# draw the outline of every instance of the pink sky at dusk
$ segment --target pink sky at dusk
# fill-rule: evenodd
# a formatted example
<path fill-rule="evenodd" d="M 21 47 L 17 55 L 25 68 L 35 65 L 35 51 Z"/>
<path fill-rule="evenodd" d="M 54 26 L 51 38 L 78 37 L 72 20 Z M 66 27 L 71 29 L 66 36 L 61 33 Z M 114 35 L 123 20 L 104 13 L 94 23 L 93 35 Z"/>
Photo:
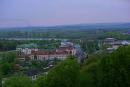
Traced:
<path fill-rule="evenodd" d="M 105 23 L 124 22 L 130 22 L 130 0 L 0 0 L 0 27 L 4 27 L 23 26 L 44 26 L 57 25 L 72 24 L 99 23 Z"/>

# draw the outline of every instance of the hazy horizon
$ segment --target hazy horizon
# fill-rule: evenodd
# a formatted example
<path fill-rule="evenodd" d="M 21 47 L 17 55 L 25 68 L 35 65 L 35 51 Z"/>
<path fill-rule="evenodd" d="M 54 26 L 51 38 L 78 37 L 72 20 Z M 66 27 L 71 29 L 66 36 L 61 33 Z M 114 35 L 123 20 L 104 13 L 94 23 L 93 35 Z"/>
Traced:
<path fill-rule="evenodd" d="M 100 23 L 130 23 L 130 0 L 0 0 L 0 27 L 13 27 L 40 26 L 49 26 L 66 25 L 81 24 Z"/>

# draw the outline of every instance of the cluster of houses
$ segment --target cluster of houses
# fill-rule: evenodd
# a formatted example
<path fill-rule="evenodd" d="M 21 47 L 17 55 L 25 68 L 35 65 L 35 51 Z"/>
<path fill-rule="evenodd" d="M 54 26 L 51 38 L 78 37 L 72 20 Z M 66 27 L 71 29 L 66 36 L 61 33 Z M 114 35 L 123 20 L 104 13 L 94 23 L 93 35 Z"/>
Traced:
<path fill-rule="evenodd" d="M 114 38 L 106 38 L 104 42 L 105 45 L 107 45 L 107 51 L 112 52 L 114 50 L 118 49 L 120 46 L 125 45 L 130 45 L 130 41 L 124 40 L 118 40 Z"/>
<path fill-rule="evenodd" d="M 71 42 L 61 42 L 61 46 L 60 44 L 59 48 L 54 49 L 50 50 L 46 49 L 39 49 L 37 45 L 35 44 L 25 44 L 21 45 L 16 48 L 18 52 L 18 58 L 23 61 L 28 60 L 41 60 L 39 61 L 52 60 L 56 59 L 60 60 L 64 60 L 68 57 L 66 56 L 73 55 L 77 57 L 77 61 L 80 63 L 85 57 L 85 53 L 81 50 L 79 45 L 75 45 Z"/>

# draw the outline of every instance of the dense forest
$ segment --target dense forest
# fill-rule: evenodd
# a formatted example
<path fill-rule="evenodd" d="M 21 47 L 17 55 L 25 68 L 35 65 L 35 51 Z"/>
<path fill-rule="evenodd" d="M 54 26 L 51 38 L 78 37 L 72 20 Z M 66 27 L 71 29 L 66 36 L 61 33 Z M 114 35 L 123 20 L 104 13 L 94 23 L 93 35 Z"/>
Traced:
<path fill-rule="evenodd" d="M 16 28 L 18 27 L 14 28 L 1 28 L 0 35 L 1 38 L 56 38 L 79 39 L 103 39 L 109 37 L 111 37 L 119 39 L 130 39 L 130 36 L 126 34 L 129 33 L 130 25 L 130 23 L 117 23 L 113 24 L 109 23 L 99 23 L 97 24 L 87 24 L 75 25 L 61 26 L 45 27 L 30 27 Z"/>
<path fill-rule="evenodd" d="M 67 39 L 65 38 L 70 39 L 82 39 L 80 38 L 87 39 L 104 39 L 108 37 L 111 37 L 119 39 L 130 39 L 130 36 L 126 34 L 123 33 L 127 33 L 129 30 L 129 28 L 125 28 L 127 29 L 84 29 L 66 30 L 62 29 L 64 30 L 59 30 L 55 29 L 57 30 L 40 31 L 6 31 L 0 32 L 0 37 L 3 38 L 56 38 Z"/>
<path fill-rule="evenodd" d="M 89 56 L 85 61 L 83 64 L 78 64 L 75 59 L 76 58 L 69 58 L 64 61 L 59 62 L 56 66 L 49 71 L 48 74 L 42 74 L 42 73 L 39 75 L 37 80 L 33 81 L 25 75 L 21 74 L 17 74 L 17 73 L 12 76 L 8 77 L 4 82 L 1 82 L 2 87 L 130 87 L 130 46 L 123 46 L 121 47 L 110 54 L 92 55 Z M 2 59 L 0 63 L 0 71 L 1 69 L 0 76 L 0 81 L 2 81 L 2 78 L 5 78 L 7 73 L 4 71 L 11 70 L 11 69 L 7 67 L 11 65 L 9 64 L 13 64 L 15 56 L 14 54 L 10 54 L 10 56 L 5 58 L 8 60 L 4 60 Z"/>

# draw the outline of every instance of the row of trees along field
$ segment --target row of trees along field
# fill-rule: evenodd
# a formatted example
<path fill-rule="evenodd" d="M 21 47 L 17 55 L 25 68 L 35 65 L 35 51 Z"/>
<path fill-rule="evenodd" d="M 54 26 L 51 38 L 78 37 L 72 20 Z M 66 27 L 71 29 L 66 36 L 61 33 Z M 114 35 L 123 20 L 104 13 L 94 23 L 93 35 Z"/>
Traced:
<path fill-rule="evenodd" d="M 2 39 L 4 40 L 0 40 L 0 51 L 5 51 L 16 50 L 16 47 L 19 45 L 24 44 L 28 44 L 33 43 L 38 45 L 40 49 L 41 48 L 47 49 L 54 48 L 55 48 L 59 46 L 60 42 L 59 40 L 53 40 L 55 39 L 49 40 L 25 40 L 27 41 L 23 40 L 24 41 L 20 40 L 22 41 L 10 40 L 6 40 Z"/>
<path fill-rule="evenodd" d="M 77 64 L 76 60 L 75 60 L 71 58 L 70 60 L 70 58 L 66 60 L 61 62 L 55 66 L 52 70 L 51 69 L 47 75 L 42 74 L 40 75 L 39 75 L 37 80 L 32 82 L 28 77 L 20 75 L 15 75 L 9 78 L 3 83 L 3 87 L 130 87 L 130 46 L 124 46 L 122 47 L 110 54 L 105 54 L 93 56 L 89 57 L 81 66 L 78 64 Z"/>

